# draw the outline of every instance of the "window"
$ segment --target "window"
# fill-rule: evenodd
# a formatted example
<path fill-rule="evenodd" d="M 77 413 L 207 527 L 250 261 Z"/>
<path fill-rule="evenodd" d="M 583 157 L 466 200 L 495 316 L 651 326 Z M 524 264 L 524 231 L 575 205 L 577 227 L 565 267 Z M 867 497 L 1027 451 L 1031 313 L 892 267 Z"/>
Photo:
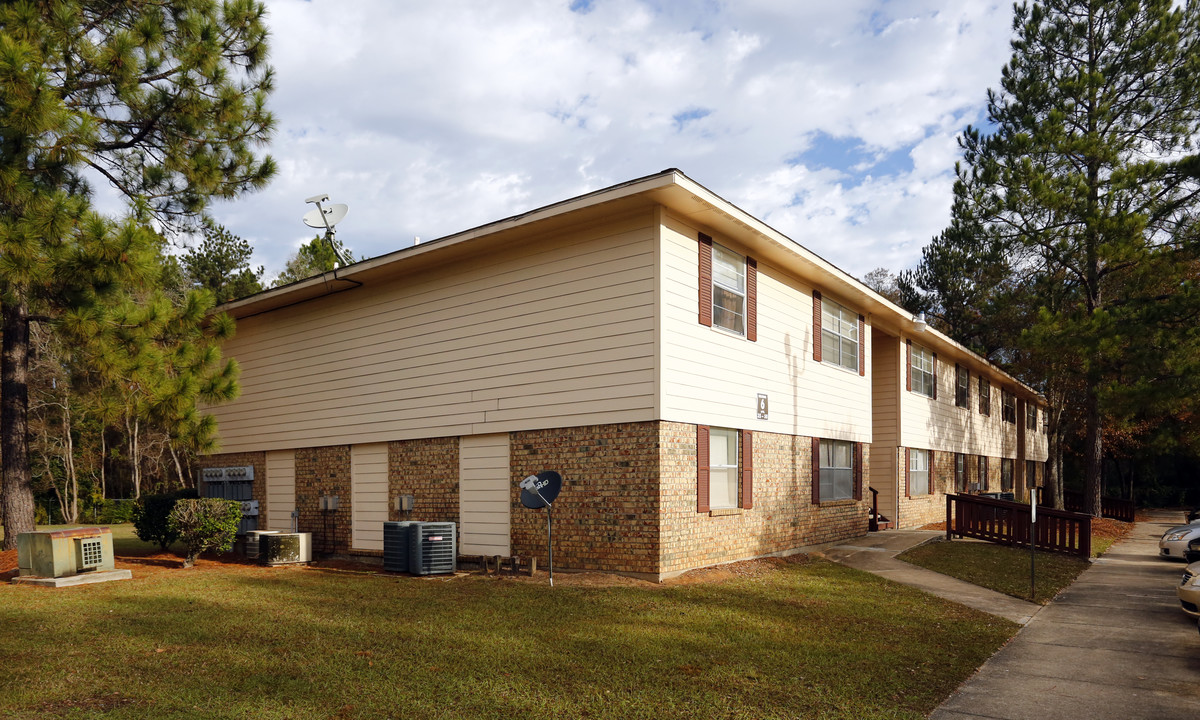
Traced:
<path fill-rule="evenodd" d="M 1037 477 L 1037 462 L 1033 460 L 1026 460 L 1026 477 L 1025 481 L 1027 487 L 1034 487 L 1038 486 Z"/>
<path fill-rule="evenodd" d="M 733 508 L 738 506 L 739 433 L 735 430 L 720 428 L 709 428 L 709 495 L 710 509 Z"/>
<path fill-rule="evenodd" d="M 1014 473 L 1014 461 L 1010 458 L 1003 458 L 1001 461 L 1001 492 L 1012 492 L 1014 483 L 1013 475 Z"/>
<path fill-rule="evenodd" d="M 748 509 L 752 507 L 752 431 L 697 426 L 697 512 L 708 512 L 714 509 L 743 508 Z"/>
<path fill-rule="evenodd" d="M 745 334 L 746 277 L 745 258 L 719 245 L 714 245 L 712 289 L 713 307 L 713 324 L 717 326 L 738 334 Z"/>
<path fill-rule="evenodd" d="M 966 368 L 956 364 L 955 404 L 957 406 L 963 408 L 967 408 L 969 403 L 969 372 Z"/>
<path fill-rule="evenodd" d="M 958 453 L 955 457 L 955 486 L 956 492 L 965 493 L 969 491 L 967 476 L 966 454 Z"/>
<path fill-rule="evenodd" d="M 1038 425 L 1038 411 L 1037 406 L 1031 403 L 1026 404 L 1026 432 L 1036 432 Z"/>
<path fill-rule="evenodd" d="M 756 307 L 757 285 L 757 263 L 753 258 L 742 256 L 714 243 L 710 236 L 700 233 L 698 237 L 699 257 L 699 323 L 709 327 L 715 326 L 744 337 L 750 341 L 757 341 L 757 314 Z"/>
<path fill-rule="evenodd" d="M 1016 399 L 1014 395 L 1006 390 L 1002 390 L 1002 418 L 1004 422 L 1012 423 L 1016 423 Z"/>
<path fill-rule="evenodd" d="M 854 488 L 854 452 L 853 443 L 846 441 L 820 440 L 819 461 L 819 501 L 828 501 L 853 499 L 855 495 Z"/>
<path fill-rule="evenodd" d="M 985 377 L 979 376 L 979 412 L 986 416 L 990 416 L 990 383 Z"/>
<path fill-rule="evenodd" d="M 929 450 L 909 449 L 908 486 L 908 493 L 911 496 L 930 494 L 929 457 Z"/>
<path fill-rule="evenodd" d="M 987 490 L 989 485 L 988 474 L 988 457 L 980 455 L 978 459 L 978 490 L 982 492 Z"/>
<path fill-rule="evenodd" d="M 910 346 L 910 390 L 917 393 L 936 399 L 935 357 L 929 350 L 919 346 Z"/>
<path fill-rule="evenodd" d="M 821 305 L 822 316 L 821 325 L 822 361 L 839 365 L 847 369 L 857 371 L 859 367 L 859 332 L 858 317 L 843 306 L 823 298 Z"/>

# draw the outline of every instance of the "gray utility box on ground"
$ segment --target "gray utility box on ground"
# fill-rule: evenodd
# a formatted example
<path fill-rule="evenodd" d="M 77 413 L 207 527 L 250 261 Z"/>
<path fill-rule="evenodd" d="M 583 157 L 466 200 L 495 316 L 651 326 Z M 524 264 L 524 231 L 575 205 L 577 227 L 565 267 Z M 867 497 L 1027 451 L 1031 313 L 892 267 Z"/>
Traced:
<path fill-rule="evenodd" d="M 65 577 L 87 572 L 110 571 L 115 569 L 111 529 L 105 527 L 84 527 L 70 529 L 24 533 L 18 534 L 18 566 L 20 575 L 53 578 Z"/>
<path fill-rule="evenodd" d="M 403 522 L 384 522 L 384 569 L 393 572 L 406 572 L 419 575 L 453 573 L 457 568 L 457 543 L 456 524 L 452 522 L 427 522 L 405 521 Z"/>
<path fill-rule="evenodd" d="M 409 573 L 410 563 L 410 550 L 412 533 L 411 526 L 419 524 L 411 521 L 389 521 L 384 523 L 383 538 L 384 549 L 383 562 L 385 571 Z"/>
<path fill-rule="evenodd" d="M 312 552 L 311 533 L 268 533 L 259 535 L 259 558 L 262 563 L 270 566 L 286 564 L 305 563 L 312 562 Z"/>

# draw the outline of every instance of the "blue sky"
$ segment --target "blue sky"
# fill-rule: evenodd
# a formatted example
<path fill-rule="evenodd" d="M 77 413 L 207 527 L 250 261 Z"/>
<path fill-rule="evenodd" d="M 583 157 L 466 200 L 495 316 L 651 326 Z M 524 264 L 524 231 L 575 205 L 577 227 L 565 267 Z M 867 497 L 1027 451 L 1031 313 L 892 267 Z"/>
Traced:
<path fill-rule="evenodd" d="M 279 126 L 270 150 L 281 170 L 269 189 L 216 207 L 217 218 L 256 247 L 256 258 L 272 275 L 311 233 L 301 222 L 306 198 L 322 191 L 350 208 L 338 237 L 359 256 L 374 256 L 455 232 L 673 166 L 856 276 L 881 265 L 897 271 L 916 264 L 922 246 L 948 222 L 956 134 L 982 117 L 987 87 L 995 87 L 1007 56 L 1012 6 L 1008 2 L 907 0 L 826 3 L 771 0 L 672 2 L 665 0 L 529 0 L 520 3 L 267 0 L 277 89 L 271 101 Z"/>

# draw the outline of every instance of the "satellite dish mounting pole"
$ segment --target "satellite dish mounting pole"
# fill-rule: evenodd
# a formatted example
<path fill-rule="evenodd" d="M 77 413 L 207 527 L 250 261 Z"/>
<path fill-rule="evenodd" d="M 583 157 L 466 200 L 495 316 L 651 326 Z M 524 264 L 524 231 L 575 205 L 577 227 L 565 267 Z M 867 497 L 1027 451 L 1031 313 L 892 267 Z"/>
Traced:
<path fill-rule="evenodd" d="M 318 229 L 325 228 L 324 240 L 328 243 L 335 258 L 334 277 L 337 277 L 337 266 L 347 264 L 335 245 L 335 225 L 346 216 L 348 209 L 345 204 L 331 204 L 328 209 L 322 206 L 322 202 L 328 202 L 330 197 L 326 194 L 318 194 L 306 199 L 307 203 L 315 204 L 318 210 L 307 212 L 303 219 L 307 226 Z"/>
<path fill-rule="evenodd" d="M 553 555 L 552 532 L 552 503 L 548 501 L 541 494 L 538 488 L 534 484 L 531 488 L 536 495 L 545 503 L 548 514 L 548 547 L 549 569 L 549 585 L 553 588 Z"/>

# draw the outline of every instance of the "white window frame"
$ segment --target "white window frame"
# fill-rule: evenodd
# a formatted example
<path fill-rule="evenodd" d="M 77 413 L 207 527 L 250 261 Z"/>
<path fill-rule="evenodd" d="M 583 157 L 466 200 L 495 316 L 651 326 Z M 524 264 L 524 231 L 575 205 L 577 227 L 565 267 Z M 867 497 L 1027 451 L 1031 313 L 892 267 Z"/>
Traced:
<path fill-rule="evenodd" d="M 859 372 L 859 344 L 861 340 L 859 334 L 858 315 L 842 305 L 823 297 L 821 301 L 822 316 L 821 321 L 821 352 L 822 362 L 833 364 L 855 372 Z"/>
<path fill-rule="evenodd" d="M 955 491 L 959 493 L 964 493 L 969 492 L 970 485 L 968 477 L 967 468 L 966 455 L 962 453 L 955 453 Z"/>
<path fill-rule="evenodd" d="M 1001 458 L 1001 492 L 1013 492 L 1015 488 L 1015 461 L 1011 458 Z"/>
<path fill-rule="evenodd" d="M 911 346 L 910 361 L 911 391 L 930 398 L 934 397 L 934 361 L 932 351 L 915 344 Z"/>
<path fill-rule="evenodd" d="M 909 449 L 908 486 L 908 495 L 913 496 L 930 495 L 929 451 L 922 449 Z M 924 486 L 921 490 L 916 489 Z"/>
<path fill-rule="evenodd" d="M 1037 422 L 1038 412 L 1038 407 L 1032 403 L 1027 403 L 1026 408 L 1026 431 L 1036 433 L 1038 426 Z"/>
<path fill-rule="evenodd" d="M 970 401 L 970 371 L 965 367 L 960 365 L 956 365 L 955 390 L 955 405 L 965 409 L 969 409 Z"/>
<path fill-rule="evenodd" d="M 738 430 L 726 428 L 709 427 L 709 509 L 729 509 L 738 507 L 739 494 L 741 434 Z M 732 438 L 732 458 L 726 451 L 725 463 L 717 463 L 721 456 L 718 454 L 722 441 L 727 451 Z M 725 495 L 720 494 L 719 489 L 724 489 Z"/>
<path fill-rule="evenodd" d="M 713 242 L 712 271 L 712 317 L 713 327 L 744 337 L 746 329 L 747 301 L 747 278 L 746 257 Z M 718 302 L 725 297 L 732 297 L 740 301 L 740 309 L 727 308 Z M 736 280 L 732 285 L 722 277 L 722 269 L 734 275 Z"/>
<path fill-rule="evenodd" d="M 1015 424 L 1017 411 L 1016 399 L 1016 395 L 1002 388 L 1002 422 Z"/>
<path fill-rule="evenodd" d="M 818 496 L 820 502 L 828 502 L 854 499 L 854 444 L 849 441 L 829 440 L 821 439 L 819 445 L 819 483 Z M 844 450 L 847 465 L 837 464 L 838 449 Z"/>

